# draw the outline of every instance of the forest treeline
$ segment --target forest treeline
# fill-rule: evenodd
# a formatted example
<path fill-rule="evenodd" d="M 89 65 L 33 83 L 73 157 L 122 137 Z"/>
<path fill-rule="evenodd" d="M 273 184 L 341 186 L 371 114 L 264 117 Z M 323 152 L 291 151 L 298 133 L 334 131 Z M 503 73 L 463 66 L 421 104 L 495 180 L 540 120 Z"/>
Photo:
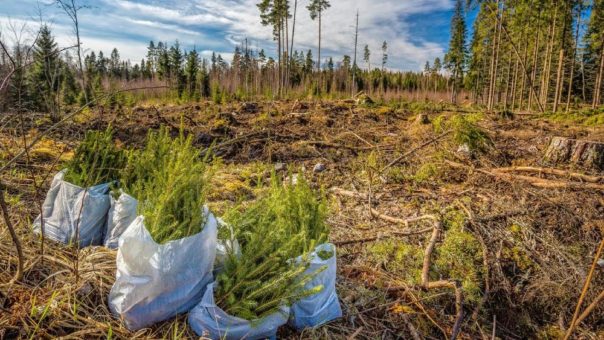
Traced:
<path fill-rule="evenodd" d="M 453 64 L 451 76 L 456 88 L 462 88 L 469 92 L 473 102 L 484 104 L 489 110 L 494 108 L 551 111 L 568 110 L 572 107 L 583 105 L 599 106 L 602 102 L 601 94 L 603 85 L 604 59 L 604 0 L 534 0 L 496 1 L 457 0 L 452 25 L 452 33 L 449 51 L 445 57 L 445 64 Z M 466 44 L 466 24 L 464 20 L 464 10 L 477 10 L 476 20 L 472 23 L 472 35 Z"/>
<path fill-rule="evenodd" d="M 172 43 L 151 41 L 140 62 L 121 59 L 118 49 L 113 49 L 107 57 L 102 51 L 82 53 L 79 48 L 58 46 L 49 27 L 43 24 L 30 45 L 17 41 L 9 45 L 0 34 L 0 74 L 3 84 L 2 108 L 47 111 L 57 117 L 62 107 L 86 103 L 115 89 L 136 86 L 166 85 L 170 94 L 182 99 L 210 98 L 217 101 L 258 97 L 270 98 L 312 96 L 343 97 L 364 91 L 372 96 L 392 98 L 403 92 L 417 92 L 416 98 L 428 98 L 427 93 L 444 93 L 452 102 L 467 101 L 484 106 L 489 110 L 559 111 L 588 105 L 594 107 L 602 103 L 604 63 L 604 0 L 489 0 L 456 0 L 451 25 L 451 36 L 448 50 L 443 58 L 428 62 L 422 71 L 396 71 L 388 68 L 388 43 L 384 41 L 380 50 L 372 52 L 367 45 L 359 46 L 358 17 L 350 19 L 357 24 L 351 53 L 340 58 L 321 58 L 321 26 L 329 24 L 329 2 L 325 0 L 311 0 L 306 9 L 311 18 L 318 23 L 318 49 L 304 51 L 295 49 L 296 16 L 305 8 L 299 8 L 298 1 L 280 0 L 262 0 L 258 5 L 260 12 L 259 24 L 272 27 L 277 52 L 272 55 L 248 45 L 247 40 L 235 48 L 232 59 L 227 60 L 216 52 L 204 59 L 196 49 L 184 50 L 178 41 Z M 466 21 L 470 14 L 476 14 L 473 24 Z"/>

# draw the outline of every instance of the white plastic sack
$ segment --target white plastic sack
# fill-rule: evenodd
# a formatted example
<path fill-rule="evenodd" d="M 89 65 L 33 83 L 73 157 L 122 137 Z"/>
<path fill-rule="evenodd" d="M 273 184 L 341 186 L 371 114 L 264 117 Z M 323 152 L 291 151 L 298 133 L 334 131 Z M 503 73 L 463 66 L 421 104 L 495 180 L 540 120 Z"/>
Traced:
<path fill-rule="evenodd" d="M 126 230 L 119 239 L 116 280 L 109 295 L 109 309 L 117 316 L 121 318 L 130 330 L 137 330 L 188 311 L 200 301 L 208 283 L 213 281 L 212 270 L 216 253 L 217 222 L 214 216 L 205 208 L 206 223 L 202 231 L 195 235 L 161 244 L 157 244 L 145 227 L 143 216 L 139 216 Z"/>
<path fill-rule="evenodd" d="M 214 268 L 214 275 L 218 275 L 222 270 L 227 257 L 227 252 L 231 249 L 235 255 L 240 255 L 240 249 L 239 244 L 236 238 L 235 239 L 233 228 L 222 220 L 221 218 L 217 218 L 218 226 L 218 230 L 226 228 L 229 233 L 229 239 L 222 239 L 218 238 L 217 241 L 216 258 Z"/>
<path fill-rule="evenodd" d="M 97 185 L 86 189 L 70 183 L 63 180 L 67 170 L 63 170 L 55 175 L 42 207 L 42 215 L 37 217 L 33 224 L 33 232 L 41 234 L 41 225 L 42 219 L 44 224 L 44 237 L 66 244 L 74 243 L 77 237 L 80 248 L 92 245 L 101 245 L 103 241 L 103 236 L 107 213 L 110 206 L 109 183 Z"/>
<path fill-rule="evenodd" d="M 254 324 L 250 321 L 230 315 L 217 306 L 214 299 L 214 290 L 215 282 L 208 285 L 202 300 L 197 306 L 190 311 L 188 318 L 189 324 L 198 336 L 215 340 L 264 339 L 269 338 L 275 340 L 278 328 L 287 322 L 289 314 L 289 308 L 283 306 L 280 311 L 266 317 L 260 323 Z"/>
<path fill-rule="evenodd" d="M 335 286 L 336 280 L 336 249 L 334 245 L 329 243 L 325 243 L 316 247 L 310 258 L 311 262 L 305 274 L 310 274 L 325 267 L 327 267 L 304 286 L 307 290 L 323 284 L 323 290 L 319 293 L 308 296 L 293 304 L 291 308 L 291 316 L 289 324 L 297 329 L 301 329 L 309 327 L 315 327 L 333 320 L 342 316 L 342 313 Z M 317 254 L 322 251 L 332 252 L 333 256 L 326 260 L 321 259 Z"/>
<path fill-rule="evenodd" d="M 107 224 L 103 244 L 110 249 L 117 249 L 119 238 L 127 228 L 137 217 L 137 208 L 138 202 L 136 199 L 120 190 L 120 195 L 116 201 L 112 196 L 110 199 L 110 207 L 107 218 Z"/>

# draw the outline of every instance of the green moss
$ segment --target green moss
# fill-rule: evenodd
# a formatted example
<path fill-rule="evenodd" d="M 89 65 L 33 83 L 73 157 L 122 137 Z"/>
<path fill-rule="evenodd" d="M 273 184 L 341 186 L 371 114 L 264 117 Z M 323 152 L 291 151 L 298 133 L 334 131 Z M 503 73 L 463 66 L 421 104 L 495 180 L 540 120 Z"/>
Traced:
<path fill-rule="evenodd" d="M 565 331 L 561 330 L 559 326 L 553 325 L 547 325 L 538 331 L 536 338 L 542 340 L 548 340 L 561 339 L 564 337 Z"/>
<path fill-rule="evenodd" d="M 557 122 L 566 123 L 571 123 L 586 126 L 600 126 L 604 125 L 604 108 L 599 108 L 595 109 L 588 109 L 567 113 L 560 112 L 556 113 L 548 113 L 542 116 L 544 118 L 548 120 Z"/>
<path fill-rule="evenodd" d="M 502 258 L 509 261 L 513 262 L 515 264 L 516 268 L 523 272 L 533 269 L 536 265 L 522 246 L 524 242 L 522 232 L 523 227 L 516 224 L 512 224 L 509 228 L 510 233 L 511 231 L 513 241 L 511 245 L 506 245 L 502 250 Z"/>
<path fill-rule="evenodd" d="M 404 280 L 410 284 L 421 284 L 421 270 L 423 262 L 423 249 L 416 245 L 407 244 L 399 240 L 386 240 L 377 242 L 368 248 L 372 261 L 379 265 L 384 267 L 390 272 L 398 274 L 402 276 Z"/>
<path fill-rule="evenodd" d="M 465 216 L 460 212 L 455 210 L 450 212 L 445 216 L 444 225 L 446 231 L 443 243 L 437 247 L 437 256 L 434 262 L 435 271 L 440 275 L 461 282 L 466 301 L 471 302 L 477 302 L 480 298 L 481 294 L 482 276 L 482 260 L 483 256 L 481 246 L 477 239 L 470 233 L 463 230 L 463 226 L 465 222 Z"/>
<path fill-rule="evenodd" d="M 425 163 L 421 165 L 421 166 L 412 177 L 413 180 L 418 183 L 422 183 L 426 181 L 431 179 L 439 173 L 439 170 L 437 165 L 433 163 Z"/>

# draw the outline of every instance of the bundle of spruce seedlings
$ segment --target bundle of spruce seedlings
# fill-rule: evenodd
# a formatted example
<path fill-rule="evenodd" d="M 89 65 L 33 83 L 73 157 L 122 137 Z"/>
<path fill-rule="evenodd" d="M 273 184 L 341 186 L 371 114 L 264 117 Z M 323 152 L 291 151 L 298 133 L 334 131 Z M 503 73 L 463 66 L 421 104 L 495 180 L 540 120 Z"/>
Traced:
<path fill-rule="evenodd" d="M 297 184 L 284 186 L 273 176 L 268 194 L 244 209 L 236 208 L 227 213 L 226 220 L 234 228 L 236 237 L 240 245 L 240 255 L 229 248 L 223 271 L 216 277 L 217 287 L 215 294 L 217 305 L 227 313 L 250 321 L 260 320 L 280 310 L 281 306 L 290 306 L 301 298 L 317 293 L 324 287 L 319 286 L 309 290 L 303 287 L 319 272 L 309 274 L 303 273 L 309 268 L 309 255 L 316 245 L 327 240 L 328 231 L 325 223 L 326 211 L 326 203 L 323 195 L 313 191 L 304 179 L 298 180 Z M 296 257 L 301 257 L 303 261 L 295 261 Z"/>
<path fill-rule="evenodd" d="M 87 131 L 84 140 L 77 148 L 73 157 L 67 164 L 64 180 L 68 182 L 82 187 L 86 187 L 114 181 L 118 179 L 121 171 L 126 162 L 125 152 L 113 142 L 113 131 L 110 126 L 104 131 Z"/>
<path fill-rule="evenodd" d="M 185 137 L 182 131 L 178 137 L 172 139 L 165 128 L 156 133 L 151 133 L 147 140 L 147 146 L 135 156 L 131 155 L 129 163 L 125 171 L 130 173 L 131 179 L 123 180 L 126 190 L 139 200 L 138 214 L 145 216 L 145 225 L 155 241 L 162 244 L 172 240 L 184 238 L 196 234 L 202 230 L 205 220 L 202 211 L 211 174 L 211 168 L 205 160 L 201 158 L 198 150 L 193 147 L 191 137 Z"/>
<path fill-rule="evenodd" d="M 132 149 L 128 151 L 126 164 L 120 176 L 120 186 L 123 191 L 135 197 L 139 197 L 145 189 L 148 183 L 150 183 L 157 174 L 157 169 L 165 169 L 170 158 L 170 154 L 177 148 L 180 147 L 179 143 L 183 142 L 182 138 L 175 139 L 171 137 L 169 129 L 162 125 L 159 130 L 150 130 L 147 135 L 145 145 L 142 150 L 136 149 Z"/>

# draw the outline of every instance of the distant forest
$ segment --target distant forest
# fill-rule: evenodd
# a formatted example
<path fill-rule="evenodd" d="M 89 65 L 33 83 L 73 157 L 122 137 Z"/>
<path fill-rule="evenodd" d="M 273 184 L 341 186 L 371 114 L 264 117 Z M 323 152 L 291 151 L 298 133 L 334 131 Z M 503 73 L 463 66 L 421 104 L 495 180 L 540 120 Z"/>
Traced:
<path fill-rule="evenodd" d="M 77 104 L 82 105 L 119 88 L 166 88 L 146 94 L 175 96 L 181 100 L 198 100 L 204 98 L 220 101 L 251 98 L 350 97 L 361 91 L 373 97 L 385 99 L 406 98 L 470 103 L 483 106 L 490 110 L 560 111 L 586 106 L 596 107 L 602 103 L 604 63 L 604 0 L 542 0 L 490 1 L 456 0 L 451 25 L 451 36 L 448 51 L 443 57 L 427 62 L 423 71 L 396 71 L 388 68 L 388 43 L 384 41 L 380 50 L 372 51 L 366 46 L 351 46 L 351 54 L 337 59 L 320 57 L 321 27 L 329 24 L 329 1 L 313 0 L 305 10 L 319 24 L 318 49 L 301 51 L 295 48 L 296 16 L 302 14 L 297 2 L 285 0 L 263 0 L 258 5 L 260 12 L 259 24 L 272 27 L 277 53 L 273 55 L 250 47 L 246 40 L 235 48 L 232 60 L 227 60 L 215 52 L 210 59 L 202 58 L 196 50 L 184 50 L 177 41 L 172 43 L 151 41 L 143 58 L 138 63 L 122 59 L 118 50 L 114 49 L 107 55 L 101 51 L 82 51 L 80 46 L 58 46 L 49 27 L 42 24 L 35 37 L 7 40 L 8 33 L 0 35 L 0 67 L 1 91 L 7 93 L 0 98 L 0 107 L 58 113 L 62 108 Z M 76 17 L 83 7 L 62 7 L 71 19 Z M 475 22 L 469 23 L 466 19 L 470 11 L 477 12 Z M 74 20 L 75 31 L 80 42 L 78 21 Z M 470 24 L 473 28 L 470 37 L 467 30 Z M 358 28 L 358 16 L 350 21 L 356 23 Z"/>

